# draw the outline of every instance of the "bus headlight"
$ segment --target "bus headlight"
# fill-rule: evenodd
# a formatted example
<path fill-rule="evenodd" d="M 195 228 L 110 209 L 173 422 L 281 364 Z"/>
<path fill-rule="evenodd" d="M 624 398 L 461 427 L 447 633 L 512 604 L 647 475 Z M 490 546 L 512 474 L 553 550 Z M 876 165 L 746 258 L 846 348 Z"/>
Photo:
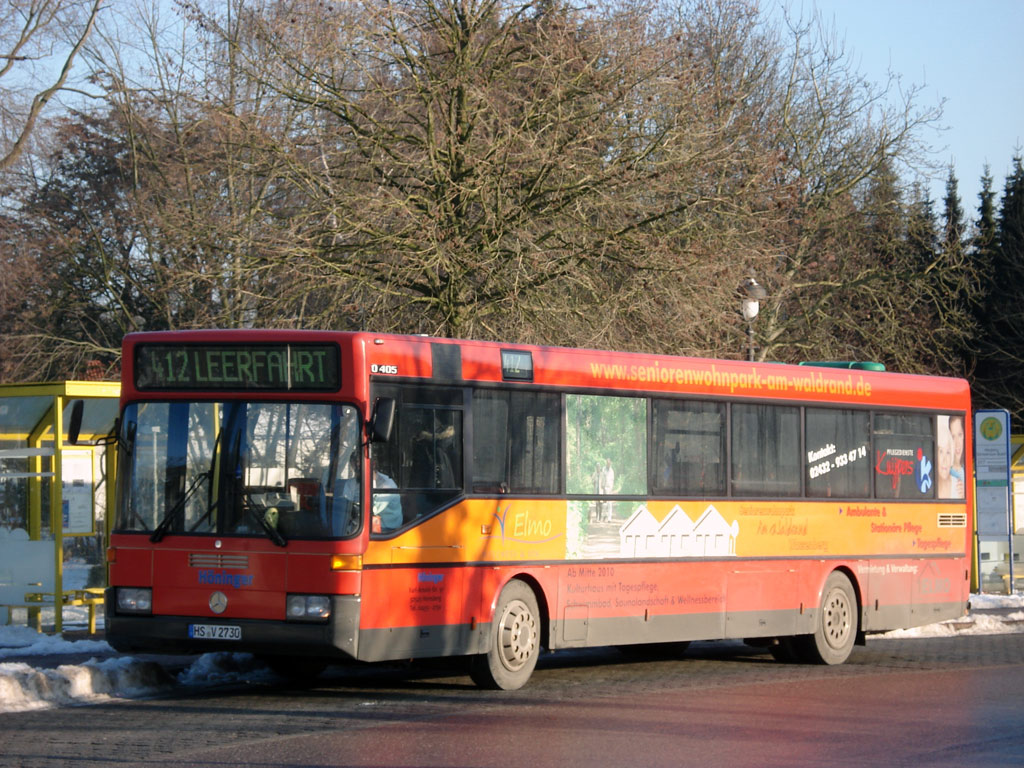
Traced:
<path fill-rule="evenodd" d="M 330 617 L 330 601 L 327 596 L 313 595 L 288 595 L 286 605 L 286 615 L 288 620 L 303 621 L 323 621 Z"/>
<path fill-rule="evenodd" d="M 148 588 L 123 588 L 116 589 L 116 601 L 118 611 L 125 613 L 150 614 L 152 609 L 152 590 Z"/>

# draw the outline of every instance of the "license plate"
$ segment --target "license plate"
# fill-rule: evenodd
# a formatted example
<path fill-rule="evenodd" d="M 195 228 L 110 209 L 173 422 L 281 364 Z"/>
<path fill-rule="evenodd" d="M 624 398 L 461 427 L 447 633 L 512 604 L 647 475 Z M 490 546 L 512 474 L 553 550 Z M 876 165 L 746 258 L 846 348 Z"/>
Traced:
<path fill-rule="evenodd" d="M 193 639 L 226 640 L 241 640 L 241 627 L 234 625 L 223 625 L 191 624 L 188 629 L 189 637 Z"/>

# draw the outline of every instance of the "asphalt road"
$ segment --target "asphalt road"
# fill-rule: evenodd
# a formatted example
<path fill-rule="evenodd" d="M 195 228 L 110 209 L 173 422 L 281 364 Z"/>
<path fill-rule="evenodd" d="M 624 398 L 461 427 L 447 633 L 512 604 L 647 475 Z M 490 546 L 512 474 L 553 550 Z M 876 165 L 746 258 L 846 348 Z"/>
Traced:
<path fill-rule="evenodd" d="M 485 692 L 475 689 L 456 663 L 442 663 L 332 670 L 317 683 L 305 687 L 283 681 L 203 690 L 179 690 L 162 699 L 0 715 L 0 766 L 200 765 L 205 766 L 527 766 L 531 768 L 593 766 L 984 766 L 1024 765 L 1024 634 L 903 640 L 872 640 L 840 668 L 778 664 L 766 653 L 737 643 L 695 644 L 683 659 L 638 660 L 608 648 L 544 656 L 529 685 L 516 692 Z"/>

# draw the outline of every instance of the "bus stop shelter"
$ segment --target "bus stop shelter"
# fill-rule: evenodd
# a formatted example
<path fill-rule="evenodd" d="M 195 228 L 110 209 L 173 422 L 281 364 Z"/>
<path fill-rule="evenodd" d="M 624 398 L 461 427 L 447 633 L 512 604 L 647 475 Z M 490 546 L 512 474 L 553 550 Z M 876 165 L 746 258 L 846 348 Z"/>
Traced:
<path fill-rule="evenodd" d="M 40 610 L 53 606 L 55 634 L 63 631 L 63 607 L 71 605 L 89 606 L 89 631 L 95 631 L 95 606 L 102 602 L 102 588 L 65 589 L 64 566 L 65 544 L 75 537 L 106 537 L 106 524 L 111 518 L 117 452 L 95 442 L 112 434 L 117 414 L 120 384 L 115 382 L 67 381 L 58 383 L 0 385 L 0 607 L 6 607 L 7 622 L 11 622 L 12 608 L 27 608 L 28 624 L 40 629 Z M 83 415 L 80 445 L 67 444 L 72 401 L 83 400 Z"/>
<path fill-rule="evenodd" d="M 1024 509 L 1024 434 L 1013 434 L 1010 441 L 1010 458 L 1011 492 L 1009 500 L 1009 527 L 1007 539 L 988 545 L 988 558 L 984 551 L 981 556 L 984 560 L 988 560 L 991 575 L 989 580 L 993 587 L 992 591 L 1011 594 L 1024 588 L 1024 566 L 1021 561 L 1021 553 L 1024 548 L 1024 517 L 1018 516 L 1016 511 Z"/>

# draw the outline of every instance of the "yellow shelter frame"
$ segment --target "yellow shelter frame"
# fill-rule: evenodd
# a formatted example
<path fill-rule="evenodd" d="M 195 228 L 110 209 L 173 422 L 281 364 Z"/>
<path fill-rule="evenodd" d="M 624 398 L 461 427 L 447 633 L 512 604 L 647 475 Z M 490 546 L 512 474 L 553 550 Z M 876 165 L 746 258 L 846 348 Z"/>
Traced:
<path fill-rule="evenodd" d="M 28 590 L 17 605 L 29 608 L 29 624 L 39 628 L 39 606 L 53 603 L 55 610 L 55 633 L 63 632 L 63 606 L 88 605 L 90 633 L 95 631 L 95 605 L 102 603 L 102 589 L 64 590 L 63 549 L 65 536 L 88 535 L 79 532 L 65 533 L 63 519 L 64 498 L 62 470 L 70 410 L 67 406 L 74 400 L 83 400 L 98 415 L 84 425 L 81 439 L 90 443 L 73 446 L 76 451 L 89 450 L 94 459 L 97 448 L 92 442 L 108 434 L 113 425 L 120 393 L 120 384 L 116 382 L 67 381 L 54 383 L 0 385 L 0 458 L 28 459 L 28 472 L 5 473 L 0 468 L 0 478 L 27 480 L 27 508 L 23 512 L 29 541 L 41 541 L 43 534 L 44 480 L 49 479 L 50 534 L 53 538 L 55 568 L 52 592 Z M 117 454 L 112 450 L 107 452 L 106 531 L 108 535 L 113 512 Z M 49 457 L 49 471 L 44 471 L 44 462 Z M 7 604 L 9 622 L 12 603 Z M 95 531 L 95 511 L 91 525 Z"/>

